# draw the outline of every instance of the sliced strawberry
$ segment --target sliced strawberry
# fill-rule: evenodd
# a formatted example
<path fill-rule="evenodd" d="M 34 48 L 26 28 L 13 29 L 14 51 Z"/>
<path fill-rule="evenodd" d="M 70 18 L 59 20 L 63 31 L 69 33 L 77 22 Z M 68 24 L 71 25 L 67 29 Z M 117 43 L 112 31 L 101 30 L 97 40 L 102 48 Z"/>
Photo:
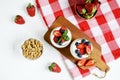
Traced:
<path fill-rule="evenodd" d="M 81 14 L 85 14 L 86 12 L 86 10 L 84 6 L 78 5 L 76 7 L 78 13 Z"/>
<path fill-rule="evenodd" d="M 80 54 L 82 54 L 82 55 L 86 54 L 86 49 L 84 48 L 82 49 L 80 49 Z"/>
<path fill-rule="evenodd" d="M 87 61 L 85 65 L 86 66 L 93 66 L 95 64 L 95 60 L 91 59 L 87 60 Z"/>
<path fill-rule="evenodd" d="M 25 21 L 21 15 L 16 15 L 14 21 L 15 23 L 20 24 L 24 24 L 25 22 Z"/>
<path fill-rule="evenodd" d="M 78 67 L 84 66 L 84 65 L 87 60 L 88 59 L 85 58 L 81 59 L 77 61 L 77 66 L 80 66 Z"/>
<path fill-rule="evenodd" d="M 91 48 L 91 46 L 86 46 L 86 51 L 89 55 L 92 51 Z"/>
<path fill-rule="evenodd" d="M 52 64 L 48 67 L 50 71 L 60 73 L 61 71 L 61 69 L 57 63 L 53 62 L 54 63 L 50 63 Z"/>
<path fill-rule="evenodd" d="M 87 10 L 88 15 L 89 14 L 92 13 L 93 9 L 95 8 L 95 4 L 91 3 L 86 3 L 85 7 Z"/>
<path fill-rule="evenodd" d="M 77 49 L 84 49 L 85 48 L 85 44 L 84 43 L 80 43 L 77 47 L 76 45 Z"/>
<path fill-rule="evenodd" d="M 61 36 L 61 32 L 59 30 L 55 30 L 54 33 L 55 38 L 56 37 L 60 37 Z"/>
<path fill-rule="evenodd" d="M 53 37 L 54 42 L 56 42 L 57 43 L 59 38 L 54 36 L 54 39 Z"/>

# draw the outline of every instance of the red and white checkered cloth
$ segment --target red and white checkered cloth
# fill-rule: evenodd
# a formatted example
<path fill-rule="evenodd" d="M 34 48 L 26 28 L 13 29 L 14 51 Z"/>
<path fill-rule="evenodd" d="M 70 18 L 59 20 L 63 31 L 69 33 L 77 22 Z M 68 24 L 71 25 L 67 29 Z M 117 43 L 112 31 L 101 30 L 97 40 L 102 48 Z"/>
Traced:
<path fill-rule="evenodd" d="M 75 0 L 36 0 L 36 3 L 39 8 L 40 12 L 41 13 L 44 20 L 47 26 L 50 27 L 51 25 L 58 16 L 64 16 L 66 18 L 75 25 L 81 30 L 85 33 L 90 37 L 100 44 L 102 49 L 102 56 L 103 60 L 107 63 L 111 61 L 115 60 L 120 57 L 120 0 L 100 0 L 101 4 L 100 8 L 97 13 L 96 16 L 91 19 L 87 20 L 80 18 L 76 15 L 73 9 L 74 9 L 74 4 Z M 74 80 L 78 80 L 87 75 L 91 73 L 93 69 L 82 70 L 77 68 L 75 64 L 74 64 L 69 60 L 67 58 L 63 57 L 63 59 L 67 65 L 68 68 L 74 79 Z"/>

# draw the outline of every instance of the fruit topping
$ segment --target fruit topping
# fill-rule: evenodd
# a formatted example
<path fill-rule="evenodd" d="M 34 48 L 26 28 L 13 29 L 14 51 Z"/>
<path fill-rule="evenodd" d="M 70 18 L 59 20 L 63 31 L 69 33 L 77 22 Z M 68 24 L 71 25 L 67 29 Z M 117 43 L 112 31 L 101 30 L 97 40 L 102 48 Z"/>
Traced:
<path fill-rule="evenodd" d="M 85 65 L 86 66 L 93 66 L 95 64 L 95 60 L 94 59 L 91 59 L 87 60 L 87 61 Z"/>
<path fill-rule="evenodd" d="M 85 67 L 90 66 L 95 66 L 93 65 L 97 62 L 93 59 L 88 59 L 84 58 L 77 61 L 77 65 L 78 67 L 87 66 Z"/>
<path fill-rule="evenodd" d="M 61 72 L 61 68 L 60 67 L 57 63 L 53 62 L 54 63 L 50 63 L 52 64 L 48 67 L 50 71 L 60 73 Z"/>
<path fill-rule="evenodd" d="M 87 60 L 88 59 L 84 58 L 77 61 L 77 66 L 79 66 L 80 67 L 85 65 L 85 63 Z"/>

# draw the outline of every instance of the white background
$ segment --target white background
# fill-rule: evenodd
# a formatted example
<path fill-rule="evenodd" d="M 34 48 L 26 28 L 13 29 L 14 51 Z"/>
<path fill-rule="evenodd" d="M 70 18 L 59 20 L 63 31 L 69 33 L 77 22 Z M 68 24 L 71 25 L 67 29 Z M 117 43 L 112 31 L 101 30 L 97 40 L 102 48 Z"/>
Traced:
<path fill-rule="evenodd" d="M 35 17 L 29 17 L 26 11 L 26 7 L 29 2 L 30 2 L 35 5 L 35 4 L 34 0 L 0 0 L 0 80 L 41 80 L 73 80 L 69 72 L 58 51 L 56 50 L 44 41 L 43 37 L 45 33 L 47 30 L 47 28 L 38 10 L 37 9 Z M 34 60 L 29 60 L 23 57 L 21 50 L 21 46 L 25 40 L 29 39 L 30 38 L 34 38 L 38 39 L 43 43 L 44 49 L 42 56 L 38 59 Z M 82 79 L 83 80 L 118 80 L 120 77 L 119 78 L 120 70 L 120 59 L 118 59 L 118 60 L 110 62 L 108 65 L 109 65 L 111 69 L 110 70 L 105 78 L 101 79 L 99 79 L 92 75 L 90 75 Z M 57 62 L 60 66 L 62 70 L 62 72 L 60 73 L 53 73 L 48 70 L 48 67 L 51 62 L 53 62 L 53 61 Z M 14 18 L 16 14 L 22 15 L 24 18 L 26 22 L 24 25 L 19 25 L 14 23 Z"/>

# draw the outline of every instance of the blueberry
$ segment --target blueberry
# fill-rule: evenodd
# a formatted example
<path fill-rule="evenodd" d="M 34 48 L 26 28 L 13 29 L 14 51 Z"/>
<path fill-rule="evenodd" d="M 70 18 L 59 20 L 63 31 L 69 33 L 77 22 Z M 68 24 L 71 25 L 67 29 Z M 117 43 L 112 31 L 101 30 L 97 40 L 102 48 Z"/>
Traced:
<path fill-rule="evenodd" d="M 61 29 L 60 32 L 63 34 L 65 30 Z"/>
<path fill-rule="evenodd" d="M 90 45 L 90 42 L 88 41 L 84 43 L 88 46 Z"/>
<path fill-rule="evenodd" d="M 79 42 L 76 42 L 75 45 L 78 46 L 79 46 Z"/>
<path fill-rule="evenodd" d="M 77 56 L 81 58 L 83 56 L 81 54 L 77 54 Z"/>
<path fill-rule="evenodd" d="M 57 44 L 61 45 L 64 43 L 60 42 Z"/>
<path fill-rule="evenodd" d="M 83 39 L 82 38 L 81 43 L 85 43 L 86 41 L 87 40 Z"/>
<path fill-rule="evenodd" d="M 75 51 L 76 54 L 80 54 L 80 52 L 77 48 Z"/>

